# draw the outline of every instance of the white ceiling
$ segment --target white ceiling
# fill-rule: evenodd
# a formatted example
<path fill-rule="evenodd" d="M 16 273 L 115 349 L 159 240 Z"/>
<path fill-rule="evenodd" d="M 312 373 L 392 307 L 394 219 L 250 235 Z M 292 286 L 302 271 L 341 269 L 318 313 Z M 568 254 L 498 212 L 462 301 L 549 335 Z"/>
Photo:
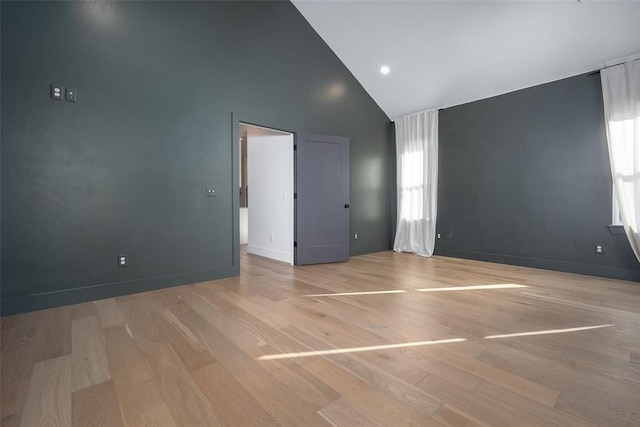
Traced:
<path fill-rule="evenodd" d="M 396 1 L 321 1 L 293 0 L 293 3 L 391 119 L 413 112 L 461 104 L 599 69 L 605 66 L 640 57 L 640 0 L 630 1 L 559 0 L 555 1 Z M 379 72 L 381 65 L 388 65 L 392 71 L 386 77 Z"/>

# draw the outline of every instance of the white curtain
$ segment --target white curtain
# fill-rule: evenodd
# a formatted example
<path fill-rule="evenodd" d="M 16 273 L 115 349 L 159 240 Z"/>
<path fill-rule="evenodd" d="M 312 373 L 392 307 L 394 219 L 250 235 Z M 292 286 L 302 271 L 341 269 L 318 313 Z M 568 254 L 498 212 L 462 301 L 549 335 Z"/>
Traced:
<path fill-rule="evenodd" d="M 438 126 L 438 110 L 433 110 L 401 117 L 395 121 L 396 129 L 397 181 L 398 213 L 397 226 L 393 250 L 400 252 L 410 252 L 425 256 L 432 256 L 434 249 L 435 241 L 437 203 Z"/>
<path fill-rule="evenodd" d="M 640 60 L 636 60 L 601 70 L 605 118 L 610 159 L 614 188 L 614 193 L 620 210 L 625 231 L 636 257 L 640 260 L 640 236 L 638 227 L 640 226 Z"/>

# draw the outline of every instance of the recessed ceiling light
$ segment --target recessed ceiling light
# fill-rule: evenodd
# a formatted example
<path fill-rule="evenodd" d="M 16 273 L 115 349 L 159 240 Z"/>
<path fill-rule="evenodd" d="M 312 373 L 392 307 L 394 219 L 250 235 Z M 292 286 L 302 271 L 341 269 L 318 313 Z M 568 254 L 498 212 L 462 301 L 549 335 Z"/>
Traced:
<path fill-rule="evenodd" d="M 383 66 L 380 68 L 380 72 L 384 75 L 385 75 L 389 74 L 390 70 L 391 69 L 387 66 Z"/>

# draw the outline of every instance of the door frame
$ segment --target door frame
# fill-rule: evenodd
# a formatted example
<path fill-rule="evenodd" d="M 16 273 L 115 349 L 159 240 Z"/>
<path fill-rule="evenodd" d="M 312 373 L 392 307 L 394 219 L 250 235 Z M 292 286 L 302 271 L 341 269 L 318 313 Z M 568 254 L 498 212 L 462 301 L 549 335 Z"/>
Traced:
<path fill-rule="evenodd" d="M 240 126 L 241 124 L 289 134 L 292 134 L 292 170 L 291 172 L 292 192 L 289 196 L 291 203 L 291 222 L 290 226 L 291 232 L 291 257 L 290 264 L 294 265 L 295 250 L 294 246 L 296 225 L 295 222 L 295 206 L 294 195 L 296 190 L 295 175 L 295 152 L 293 148 L 295 143 L 296 132 L 267 125 L 261 124 L 255 121 L 241 119 L 239 114 L 235 113 L 231 113 L 232 129 L 232 165 L 231 169 L 233 190 L 232 195 L 232 208 L 233 262 L 233 266 L 238 268 L 238 275 L 240 271 L 240 221 L 239 217 L 240 209 L 240 201 L 238 189 L 240 184 L 239 174 L 240 150 L 238 142 L 240 137 Z"/>

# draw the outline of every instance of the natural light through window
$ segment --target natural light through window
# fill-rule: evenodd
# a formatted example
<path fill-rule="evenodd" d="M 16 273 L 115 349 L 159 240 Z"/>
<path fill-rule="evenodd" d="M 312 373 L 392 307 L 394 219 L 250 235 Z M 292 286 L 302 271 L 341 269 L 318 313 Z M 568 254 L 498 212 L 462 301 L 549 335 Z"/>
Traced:
<path fill-rule="evenodd" d="M 552 334 L 565 333 L 596 329 L 604 328 L 613 326 L 613 324 L 606 324 L 602 325 L 590 326 L 583 327 L 569 328 L 563 329 L 543 330 L 537 331 L 506 334 L 486 336 L 483 338 L 488 339 L 509 338 L 513 337 L 530 336 Z"/>
<path fill-rule="evenodd" d="M 424 154 L 421 150 L 402 154 L 401 160 L 402 164 L 401 171 L 402 178 L 401 181 L 402 185 L 401 190 L 402 194 L 403 192 L 400 212 L 402 219 L 411 221 L 416 220 L 424 219 L 423 206 L 424 178 Z"/>
<path fill-rule="evenodd" d="M 416 291 L 421 292 L 429 292 L 452 291 L 477 290 L 499 289 L 520 288 L 525 288 L 529 287 L 525 285 L 513 284 L 493 284 L 491 285 L 476 285 L 472 286 L 450 287 L 430 288 L 416 289 Z"/>
<path fill-rule="evenodd" d="M 309 351 L 305 352 L 265 355 L 257 358 L 257 360 L 274 360 L 291 358 L 308 357 L 340 354 L 364 352 L 369 351 L 393 349 L 413 347 L 442 344 L 457 343 L 467 341 L 463 338 L 455 338 L 453 339 L 449 339 L 429 341 L 412 342 L 396 344 L 382 345 L 362 347 L 334 349 Z"/>
<path fill-rule="evenodd" d="M 638 175 L 639 171 L 635 171 L 635 165 L 640 164 L 640 152 L 634 148 L 636 143 L 634 140 L 635 126 L 640 127 L 640 118 L 637 117 L 624 120 L 610 121 L 608 126 L 611 140 L 616 142 L 616 146 L 613 152 L 616 169 L 614 185 L 613 202 L 613 212 L 612 224 L 617 225 L 622 225 L 622 213 L 625 209 L 629 218 L 635 218 L 635 203 L 625 203 L 625 205 L 620 205 L 616 196 L 615 191 L 616 187 L 622 191 L 624 200 L 634 200 L 636 189 L 635 183 L 640 179 Z M 634 232 L 637 232 L 637 224 L 631 223 L 631 227 Z"/>
<path fill-rule="evenodd" d="M 410 292 L 433 292 L 456 291 L 482 290 L 505 289 L 510 289 L 527 288 L 527 285 L 515 284 L 490 284 L 486 285 L 473 285 L 467 286 L 445 287 L 423 288 L 419 289 L 405 290 L 398 289 L 394 290 L 374 291 L 346 292 L 316 294 L 302 295 L 301 297 L 311 298 L 322 297 L 356 296 L 375 295 L 398 294 Z"/>
<path fill-rule="evenodd" d="M 392 294 L 405 293 L 405 290 L 389 290 L 385 291 L 376 291 L 354 292 L 335 293 L 319 294 L 315 294 L 305 295 L 302 297 L 323 297 L 346 296 L 350 296 L 369 295 L 388 294 Z"/>
<path fill-rule="evenodd" d="M 613 185 L 612 196 L 612 220 L 611 225 L 623 225 L 622 214 L 620 208 L 620 206 L 617 200 L 617 198 L 615 194 L 615 184 Z"/>
<path fill-rule="evenodd" d="M 621 222 L 625 230 L 625 234 L 636 257 L 640 262 L 640 126 L 640 59 L 636 59 L 624 63 L 604 68 L 600 71 L 602 87 L 604 112 L 606 123 L 607 141 L 614 188 L 613 216 L 612 223 L 617 225 Z"/>
<path fill-rule="evenodd" d="M 321 350 L 314 350 L 302 352 L 273 354 L 258 357 L 257 360 L 274 360 L 332 355 L 384 350 L 405 348 L 445 344 L 458 343 L 467 341 L 467 338 L 454 338 L 452 339 L 434 340 L 393 344 L 345 348 L 341 348 Z M 569 328 L 545 330 L 485 336 L 484 339 L 495 339 L 554 334 L 575 332 L 605 328 L 615 326 L 612 324 L 599 325 Z"/>

